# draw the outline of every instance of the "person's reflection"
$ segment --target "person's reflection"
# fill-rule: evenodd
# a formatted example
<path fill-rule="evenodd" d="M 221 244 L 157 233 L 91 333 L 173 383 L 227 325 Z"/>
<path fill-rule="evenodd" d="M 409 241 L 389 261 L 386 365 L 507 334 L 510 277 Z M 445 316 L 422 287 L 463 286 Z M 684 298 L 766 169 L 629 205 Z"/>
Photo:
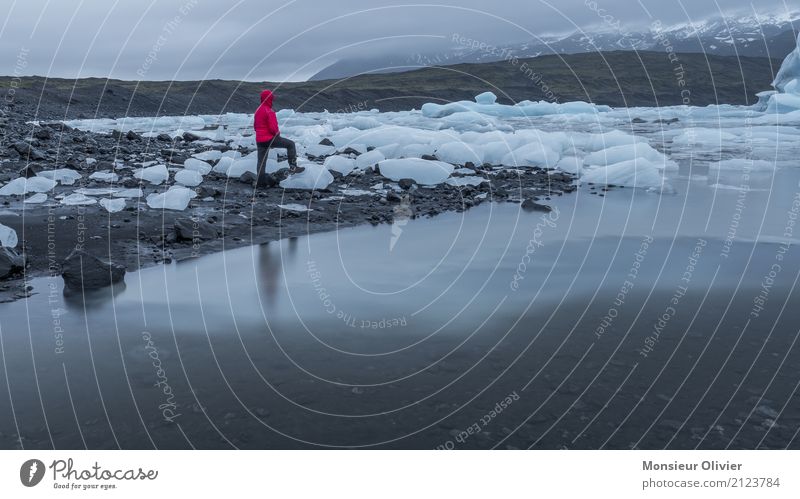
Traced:
<path fill-rule="evenodd" d="M 259 287 L 264 298 L 263 300 L 269 307 L 273 307 L 277 300 L 279 282 L 283 271 L 282 266 L 283 263 L 280 243 L 264 243 L 259 246 Z M 288 247 L 286 263 L 289 264 L 297 257 L 298 243 L 298 237 L 290 237 L 288 240 Z"/>
<path fill-rule="evenodd" d="M 270 245 L 270 243 L 264 243 L 259 246 L 259 288 L 261 292 L 262 301 L 271 308 L 274 307 L 277 298 L 278 284 L 280 278 L 281 268 L 280 253 L 273 254 L 272 248 L 276 245 Z"/>

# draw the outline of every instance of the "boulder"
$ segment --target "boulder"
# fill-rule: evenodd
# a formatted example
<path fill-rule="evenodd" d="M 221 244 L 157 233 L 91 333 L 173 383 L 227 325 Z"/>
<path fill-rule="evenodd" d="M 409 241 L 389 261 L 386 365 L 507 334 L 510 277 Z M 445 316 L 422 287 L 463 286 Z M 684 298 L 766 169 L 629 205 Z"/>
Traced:
<path fill-rule="evenodd" d="M 323 138 L 319 143 L 319 145 L 328 146 L 334 146 L 334 143 L 328 138 Z"/>
<path fill-rule="evenodd" d="M 126 136 L 127 140 L 132 141 L 139 141 L 141 140 L 141 136 L 132 130 L 131 130 L 126 133 Z"/>
<path fill-rule="evenodd" d="M 398 184 L 402 189 L 407 190 L 411 188 L 415 183 L 413 179 L 407 178 L 403 178 L 398 181 Z"/>
<path fill-rule="evenodd" d="M 66 290 L 79 291 L 86 291 L 98 289 L 123 281 L 126 270 L 124 266 L 111 262 L 104 261 L 81 250 L 76 249 L 72 251 L 62 264 L 62 277 L 65 283 Z"/>
<path fill-rule="evenodd" d="M 191 142 L 204 139 L 200 136 L 191 132 L 185 132 L 182 137 L 183 137 L 183 140 L 187 142 Z"/>
<path fill-rule="evenodd" d="M 24 267 L 24 258 L 15 251 L 14 249 L 5 247 L 0 247 L 0 279 L 5 279 L 15 272 L 22 270 Z"/>
<path fill-rule="evenodd" d="M 175 232 L 178 240 L 191 241 L 198 240 L 208 240 L 215 239 L 219 236 L 216 227 L 207 221 L 185 217 L 182 217 L 175 220 L 174 225 Z"/>
<path fill-rule="evenodd" d="M 533 199 L 529 198 L 523 201 L 521 206 L 523 210 L 528 211 L 541 211 L 548 212 L 553 211 L 551 207 L 546 205 L 540 204 L 536 202 Z"/>

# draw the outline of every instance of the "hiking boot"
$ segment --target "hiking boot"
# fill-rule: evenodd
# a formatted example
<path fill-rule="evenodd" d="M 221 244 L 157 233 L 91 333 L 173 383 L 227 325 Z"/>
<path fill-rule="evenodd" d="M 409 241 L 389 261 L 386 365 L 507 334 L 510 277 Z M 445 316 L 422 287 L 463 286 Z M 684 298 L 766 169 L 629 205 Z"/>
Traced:
<path fill-rule="evenodd" d="M 305 167 L 300 167 L 295 164 L 290 166 L 289 170 L 289 174 L 297 174 L 302 172 L 305 171 Z"/>

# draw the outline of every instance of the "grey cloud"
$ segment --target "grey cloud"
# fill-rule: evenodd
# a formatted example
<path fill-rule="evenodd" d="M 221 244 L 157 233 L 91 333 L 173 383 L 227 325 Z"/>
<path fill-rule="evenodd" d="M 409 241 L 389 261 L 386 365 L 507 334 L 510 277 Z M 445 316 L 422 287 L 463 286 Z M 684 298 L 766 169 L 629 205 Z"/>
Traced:
<path fill-rule="evenodd" d="M 228 1 L 191 0 L 132 2 L 128 1 L 88 0 L 82 2 L 30 0 L 14 2 L 0 22 L 0 72 L 8 74 L 18 71 L 20 51 L 26 50 L 24 73 L 57 76 L 107 76 L 126 79 L 183 79 L 212 78 L 262 80 L 304 79 L 338 58 L 385 53 L 422 52 L 445 48 L 454 32 L 492 44 L 522 41 L 541 34 L 568 31 L 598 23 L 597 13 L 587 7 L 584 0 L 507 0 L 499 3 L 482 0 L 440 1 L 438 6 L 417 6 L 390 0 L 349 0 L 337 2 L 306 0 L 283 2 L 250 0 Z M 742 0 L 640 0 L 595 0 L 605 11 L 629 26 L 646 25 L 655 17 L 665 23 L 687 22 L 722 12 L 753 10 L 750 2 Z M 758 9 L 772 12 L 787 7 L 781 1 L 759 2 Z"/>

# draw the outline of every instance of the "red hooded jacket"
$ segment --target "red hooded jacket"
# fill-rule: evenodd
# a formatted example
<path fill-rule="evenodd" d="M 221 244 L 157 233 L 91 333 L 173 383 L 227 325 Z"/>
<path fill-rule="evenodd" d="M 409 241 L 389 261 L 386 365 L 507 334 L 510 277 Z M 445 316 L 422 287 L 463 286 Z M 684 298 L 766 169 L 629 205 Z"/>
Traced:
<path fill-rule="evenodd" d="M 256 142 L 267 142 L 273 139 L 279 132 L 279 127 L 275 112 L 272 110 L 273 94 L 270 90 L 265 90 L 261 92 L 261 104 L 255 113 L 254 120 L 254 127 L 256 135 Z"/>

